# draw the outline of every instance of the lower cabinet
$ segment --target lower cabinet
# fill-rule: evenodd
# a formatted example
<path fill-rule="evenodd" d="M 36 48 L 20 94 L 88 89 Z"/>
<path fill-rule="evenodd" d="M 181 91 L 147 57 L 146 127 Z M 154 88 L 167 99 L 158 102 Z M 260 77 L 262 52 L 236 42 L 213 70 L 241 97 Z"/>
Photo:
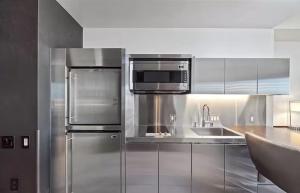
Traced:
<path fill-rule="evenodd" d="M 199 144 L 147 143 L 134 143 L 130 144 L 126 144 L 126 193 L 218 193 L 285 193 L 270 182 L 265 185 L 262 181 L 258 182 L 258 174 L 256 169 L 251 160 L 247 145 L 231 144 Z"/>
<path fill-rule="evenodd" d="M 127 144 L 126 147 L 126 193 L 158 193 L 158 144 L 144 143 L 139 144 L 138 142 L 133 144 Z"/>
<path fill-rule="evenodd" d="M 258 173 L 254 165 L 251 160 L 248 149 L 247 145 L 225 145 L 225 193 L 257 193 L 257 177 Z"/>
<path fill-rule="evenodd" d="M 192 147 L 192 193 L 224 193 L 224 145 L 220 145 L 208 144 L 209 145 L 201 144 L 193 144 Z"/>
<path fill-rule="evenodd" d="M 171 144 L 165 143 L 159 145 L 159 193 L 191 193 L 191 144 Z"/>

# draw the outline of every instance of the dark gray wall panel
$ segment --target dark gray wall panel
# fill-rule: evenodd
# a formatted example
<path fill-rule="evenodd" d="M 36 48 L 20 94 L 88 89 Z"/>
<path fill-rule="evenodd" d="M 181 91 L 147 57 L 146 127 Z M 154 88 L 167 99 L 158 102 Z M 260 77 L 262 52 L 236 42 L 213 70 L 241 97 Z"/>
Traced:
<path fill-rule="evenodd" d="M 19 188 L 24 192 L 35 192 L 36 184 L 36 164 L 35 133 L 37 126 L 36 116 L 37 114 L 37 78 L 36 80 L 37 67 L 37 0 L 18 1 L 16 0 L 1 0 L 0 3 L 0 136 L 8 135 L 15 136 L 15 149 L 4 149 L 0 147 L 0 193 L 10 193 L 10 178 L 19 178 Z M 31 142 L 31 149 L 21 149 L 21 135 L 30 136 Z"/>

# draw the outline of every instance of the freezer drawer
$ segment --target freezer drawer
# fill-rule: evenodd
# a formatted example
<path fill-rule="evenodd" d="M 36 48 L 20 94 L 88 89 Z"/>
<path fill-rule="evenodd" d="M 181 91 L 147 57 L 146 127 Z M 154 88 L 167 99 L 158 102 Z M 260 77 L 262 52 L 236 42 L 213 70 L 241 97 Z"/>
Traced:
<path fill-rule="evenodd" d="M 96 68 L 92 69 L 70 69 L 69 92 L 69 124 L 94 124 L 105 125 L 120 124 L 121 114 L 121 70 L 117 68 Z"/>
<path fill-rule="evenodd" d="M 120 151 L 121 141 L 120 133 L 69 133 L 68 148 L 68 174 L 67 181 L 69 185 L 68 193 L 117 193 L 121 193 L 121 155 Z"/>

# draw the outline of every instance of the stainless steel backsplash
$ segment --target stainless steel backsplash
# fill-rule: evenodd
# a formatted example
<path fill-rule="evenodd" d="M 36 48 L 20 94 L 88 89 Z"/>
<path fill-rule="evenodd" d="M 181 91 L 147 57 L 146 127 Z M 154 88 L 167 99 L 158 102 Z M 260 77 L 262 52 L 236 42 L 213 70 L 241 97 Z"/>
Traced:
<path fill-rule="evenodd" d="M 176 114 L 176 122 L 175 124 L 178 129 L 190 128 L 194 122 L 200 122 L 199 118 L 201 119 L 202 106 L 206 103 L 209 107 L 211 116 L 219 116 L 221 124 L 227 127 L 240 126 L 257 126 L 266 125 L 266 96 L 258 95 L 253 96 L 247 95 L 199 95 L 191 94 L 189 95 L 134 95 L 134 106 L 132 114 L 130 116 L 135 120 L 131 123 L 135 125 L 133 126 L 127 127 L 127 136 L 136 136 L 139 132 L 139 130 L 145 126 L 153 125 L 155 126 L 159 125 L 168 126 L 171 124 L 170 119 L 170 114 Z M 250 120 L 252 116 L 254 120 Z"/>

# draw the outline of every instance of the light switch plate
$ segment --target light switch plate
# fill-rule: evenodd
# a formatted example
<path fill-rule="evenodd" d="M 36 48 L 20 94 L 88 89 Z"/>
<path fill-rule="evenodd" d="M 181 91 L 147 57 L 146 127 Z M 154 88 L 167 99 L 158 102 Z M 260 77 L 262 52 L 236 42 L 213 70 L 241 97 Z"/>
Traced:
<path fill-rule="evenodd" d="M 30 144 L 30 140 L 29 136 L 23 136 L 21 137 L 22 139 L 22 148 L 29 148 Z"/>

